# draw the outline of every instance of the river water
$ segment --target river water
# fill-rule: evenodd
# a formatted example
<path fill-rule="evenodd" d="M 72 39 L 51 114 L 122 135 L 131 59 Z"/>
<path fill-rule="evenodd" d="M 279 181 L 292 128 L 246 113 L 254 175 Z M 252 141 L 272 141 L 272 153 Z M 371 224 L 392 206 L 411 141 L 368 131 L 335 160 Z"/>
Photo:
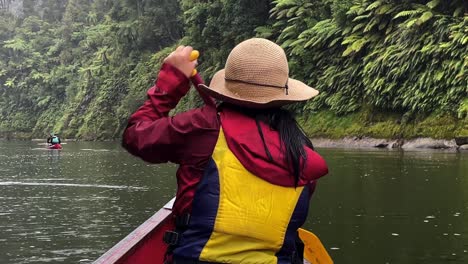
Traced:
<path fill-rule="evenodd" d="M 0 263 L 90 263 L 143 222 L 168 201 L 175 193 L 175 165 L 149 165 L 126 153 L 117 142 L 81 142 L 65 144 L 63 151 L 47 150 L 36 142 L 12 142 L 0 141 Z M 305 227 L 319 236 L 336 264 L 347 263 L 375 264 L 412 263 L 436 264 L 441 263 L 468 263 L 468 153 L 433 151 L 414 151 L 338 149 L 318 149 L 330 166 L 330 174 L 319 182 Z"/>

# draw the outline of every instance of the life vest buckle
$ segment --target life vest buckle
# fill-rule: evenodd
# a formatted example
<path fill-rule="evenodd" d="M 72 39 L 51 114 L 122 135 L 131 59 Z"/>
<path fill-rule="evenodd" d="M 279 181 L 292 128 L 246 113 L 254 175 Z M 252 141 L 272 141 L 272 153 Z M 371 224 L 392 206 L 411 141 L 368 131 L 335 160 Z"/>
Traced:
<path fill-rule="evenodd" d="M 166 231 L 163 237 L 163 241 L 167 244 L 171 246 L 174 246 L 178 244 L 179 240 L 179 234 L 177 232 L 173 231 Z"/>

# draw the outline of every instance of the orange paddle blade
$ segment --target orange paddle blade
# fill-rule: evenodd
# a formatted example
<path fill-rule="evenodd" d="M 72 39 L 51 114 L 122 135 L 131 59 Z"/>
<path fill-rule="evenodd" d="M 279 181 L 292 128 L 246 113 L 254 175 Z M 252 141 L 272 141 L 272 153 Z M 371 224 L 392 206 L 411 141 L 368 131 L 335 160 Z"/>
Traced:
<path fill-rule="evenodd" d="M 333 261 L 323 245 L 319 239 L 316 235 L 302 228 L 298 230 L 299 236 L 304 244 L 304 256 L 305 260 L 306 260 L 312 264 L 333 264 Z"/>

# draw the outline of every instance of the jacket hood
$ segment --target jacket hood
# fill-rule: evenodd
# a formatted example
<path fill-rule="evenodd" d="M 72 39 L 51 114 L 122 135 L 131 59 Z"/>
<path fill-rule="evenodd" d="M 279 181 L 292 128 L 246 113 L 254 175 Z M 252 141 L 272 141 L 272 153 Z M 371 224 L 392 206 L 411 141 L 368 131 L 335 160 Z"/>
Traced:
<path fill-rule="evenodd" d="M 255 120 L 236 111 L 228 108 L 222 108 L 220 115 L 222 128 L 229 148 L 246 169 L 253 174 L 273 184 L 282 186 L 291 187 L 295 185 L 292 169 L 289 168 L 284 155 L 281 150 L 281 144 L 278 132 L 271 129 L 268 125 L 261 123 L 262 132 L 264 136 L 265 142 L 274 161 L 270 160 L 267 154 L 256 124 Z M 299 182 L 299 186 L 303 186 L 327 174 L 328 168 L 324 159 L 317 153 L 310 148 L 306 148 L 307 159 L 300 162 L 304 165 L 304 170 Z"/>

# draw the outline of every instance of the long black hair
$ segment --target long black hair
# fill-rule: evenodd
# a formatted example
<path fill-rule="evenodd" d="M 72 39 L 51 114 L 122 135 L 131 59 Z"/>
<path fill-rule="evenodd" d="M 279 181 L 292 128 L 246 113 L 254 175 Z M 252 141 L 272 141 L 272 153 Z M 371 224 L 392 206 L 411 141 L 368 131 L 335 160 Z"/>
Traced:
<path fill-rule="evenodd" d="M 261 138 L 267 155 L 271 162 L 273 159 L 265 141 L 260 123 L 262 122 L 268 125 L 273 130 L 278 131 L 281 142 L 281 150 L 285 152 L 285 160 L 291 170 L 292 170 L 296 187 L 302 174 L 302 172 L 305 162 L 301 165 L 301 158 L 305 161 L 307 158 L 307 153 L 305 147 L 314 149 L 312 142 L 306 135 L 302 129 L 298 124 L 292 113 L 288 109 L 278 108 L 260 109 L 246 108 L 230 104 L 223 103 L 223 107 L 227 107 L 240 112 L 254 119 L 255 119 L 259 133 Z"/>

